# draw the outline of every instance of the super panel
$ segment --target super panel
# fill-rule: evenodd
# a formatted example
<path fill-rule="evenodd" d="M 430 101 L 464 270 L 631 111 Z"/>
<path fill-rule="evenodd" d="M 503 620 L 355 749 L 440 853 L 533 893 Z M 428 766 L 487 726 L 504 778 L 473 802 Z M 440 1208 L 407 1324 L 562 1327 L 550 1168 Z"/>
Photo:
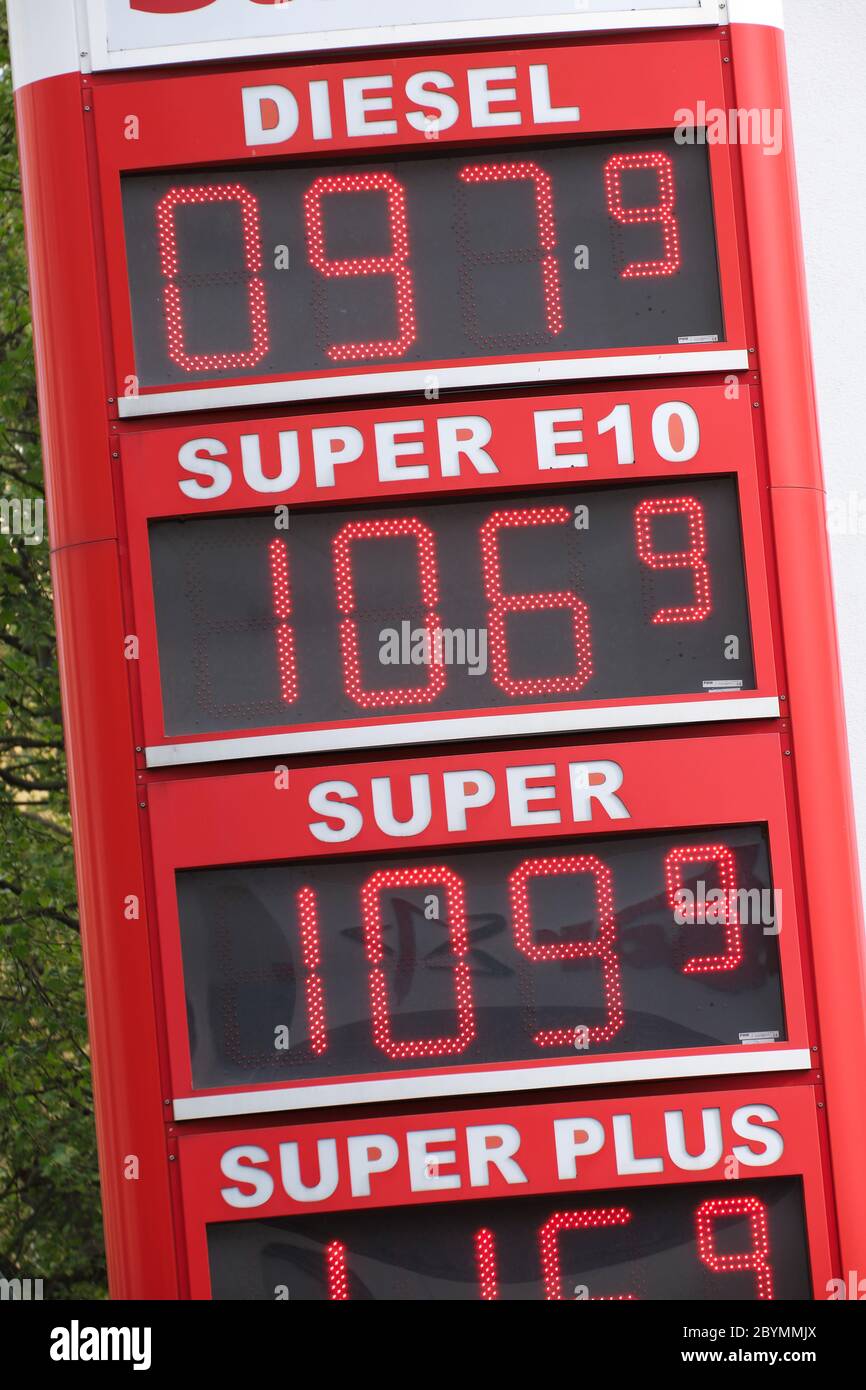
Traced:
<path fill-rule="evenodd" d="M 436 1095 L 479 1093 L 644 1079 L 809 1068 L 806 1016 L 800 978 L 802 924 L 796 911 L 795 866 L 786 811 L 783 749 L 777 736 L 751 734 L 728 743 L 710 739 L 451 755 L 445 758 L 263 772 L 156 784 L 150 789 L 161 947 L 169 1009 L 175 1116 L 189 1118 Z"/>

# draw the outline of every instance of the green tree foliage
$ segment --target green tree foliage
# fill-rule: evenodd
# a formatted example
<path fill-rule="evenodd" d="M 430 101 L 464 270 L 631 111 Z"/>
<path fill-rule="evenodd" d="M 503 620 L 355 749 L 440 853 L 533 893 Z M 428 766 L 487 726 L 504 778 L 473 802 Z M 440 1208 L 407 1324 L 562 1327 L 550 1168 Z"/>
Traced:
<path fill-rule="evenodd" d="M 83 986 L 53 624 L 47 534 L 39 544 L 28 544 L 24 536 L 0 533 L 0 1278 L 43 1278 L 46 1299 L 104 1297 L 104 1265 Z M 12 499 L 35 501 L 44 497 L 6 18 L 0 10 L 0 502 L 6 532 L 15 531 Z"/>

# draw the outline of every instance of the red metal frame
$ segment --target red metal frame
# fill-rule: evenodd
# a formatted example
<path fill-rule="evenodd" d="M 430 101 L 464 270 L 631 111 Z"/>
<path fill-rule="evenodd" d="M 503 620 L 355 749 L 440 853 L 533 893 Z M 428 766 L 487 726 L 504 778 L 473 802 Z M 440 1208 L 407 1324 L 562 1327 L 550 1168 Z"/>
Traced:
<path fill-rule="evenodd" d="M 128 383 L 136 378 L 120 179 L 122 172 L 260 162 L 263 157 L 296 160 L 365 152 L 429 150 L 431 141 L 404 119 L 417 105 L 402 92 L 407 76 L 428 69 L 430 60 L 423 54 L 412 58 L 312 64 L 289 60 L 276 67 L 141 79 L 101 78 L 94 99 L 116 369 L 115 390 L 121 414 L 134 415 L 149 395 L 179 396 L 172 409 L 184 409 L 182 396 L 207 389 L 207 381 L 140 389 L 140 403 Z M 714 33 L 694 37 L 687 66 L 681 62 L 683 50 L 677 38 L 636 44 L 565 45 L 507 54 L 518 67 L 519 140 L 555 138 L 569 131 L 578 137 L 618 132 L 673 131 L 680 108 L 696 109 L 700 97 L 711 107 L 726 106 L 720 46 Z M 244 85 L 290 84 L 302 92 L 309 81 L 327 81 L 337 90 L 344 77 L 385 70 L 393 77 L 398 134 L 350 138 L 336 125 L 332 140 L 314 139 L 307 104 L 301 100 L 301 125 L 287 148 L 248 149 L 244 137 L 241 90 Z M 717 344 L 667 348 L 694 359 L 689 370 L 701 370 L 700 357 L 710 351 L 747 348 L 730 147 L 709 145 L 726 338 Z M 476 365 L 611 359 L 611 374 L 618 356 L 655 357 L 660 348 L 614 349 L 573 353 L 521 354 L 500 358 L 352 367 L 296 375 L 216 380 L 212 384 L 217 391 L 258 382 L 312 382 L 347 377 L 381 379 L 364 390 L 401 390 L 399 375 Z M 441 131 L 436 147 L 514 145 L 514 127 L 472 128 L 466 109 L 466 71 L 502 60 L 502 52 L 436 54 L 434 67 L 451 75 L 462 112 L 452 128 Z M 554 125 L 534 121 L 529 92 L 528 63 L 548 64 L 554 103 L 581 102 L 581 121 Z M 138 119 L 137 138 L 128 138 L 130 112 Z M 197 397 L 193 409 L 208 403 Z"/>
<path fill-rule="evenodd" d="M 117 1297 L 178 1298 L 179 1276 L 175 1252 L 176 1233 L 166 1157 L 162 1072 L 163 1042 L 158 1029 L 152 940 L 147 925 L 145 865 L 133 746 L 128 663 L 123 657 L 124 636 L 110 441 L 106 418 L 106 325 L 100 311 L 97 241 L 92 223 L 86 101 L 78 75 L 40 82 L 17 93 L 17 109 L 29 258 L 32 266 L 33 313 L 53 564 L 53 575 L 81 919 L 106 1245 L 112 1290 Z M 65 259 L 58 272 L 52 250 L 59 226 L 65 227 Z M 138 918 L 125 917 L 125 904 L 137 904 Z"/>
<path fill-rule="evenodd" d="M 748 1089 L 610 1100 L 585 1095 L 541 1106 L 421 1115 L 378 1115 L 371 1120 L 321 1121 L 314 1125 L 281 1125 L 180 1138 L 177 1148 L 184 1207 L 191 1298 L 210 1299 L 211 1289 L 207 1250 L 207 1226 L 211 1223 L 347 1210 L 424 1204 L 433 1208 L 443 1201 L 504 1197 L 519 1202 L 522 1196 L 550 1193 L 560 1205 L 568 1196 L 613 1188 L 625 1194 L 636 1187 L 730 1180 L 732 1193 L 752 1180 L 778 1176 L 802 1176 L 813 1289 L 816 1299 L 826 1290 L 834 1269 L 824 1196 L 824 1174 L 817 1119 L 817 1095 L 811 1087 L 768 1089 L 759 1085 Z M 581 1159 L 576 1179 L 559 1179 L 551 1133 L 555 1119 L 594 1117 L 607 1129 L 614 1114 L 631 1116 L 636 1152 L 666 1155 L 662 1118 L 664 1110 L 680 1109 L 690 1130 L 704 1106 L 720 1109 L 727 1157 L 713 1168 L 693 1172 L 675 1168 L 668 1155 L 663 1172 L 634 1175 L 618 1173 L 608 1132 L 601 1152 Z M 333 1196 L 312 1205 L 294 1202 L 281 1188 L 277 1147 L 283 1142 L 297 1142 L 310 1159 L 305 1171 L 316 1172 L 315 1141 L 322 1134 L 336 1140 L 342 1177 Z M 489 1189 L 470 1188 L 466 1154 L 466 1131 L 470 1125 L 511 1124 L 520 1134 L 519 1161 L 528 1180 L 514 1192 L 498 1172 L 491 1172 Z M 734 1135 L 729 1123 L 736 1108 L 756 1104 L 770 1105 L 779 1119 L 768 1124 L 783 1136 L 784 1151 L 774 1164 L 750 1169 L 741 1164 L 733 1180 L 726 1165 Z M 462 1187 L 442 1192 L 412 1192 L 405 1166 L 406 1135 L 411 1131 L 454 1129 L 456 1162 L 447 1166 L 448 1176 L 459 1175 Z M 237 1209 L 221 1198 L 221 1187 L 230 1185 L 220 1172 L 221 1155 L 236 1145 L 255 1145 L 269 1156 L 256 1166 L 273 1178 L 273 1196 L 260 1206 Z M 366 1134 L 393 1136 L 402 1152 L 397 1168 L 372 1178 L 370 1197 L 353 1196 L 345 1178 L 346 1139 Z"/>
<path fill-rule="evenodd" d="M 622 1063 L 637 1064 L 643 1080 L 671 1076 L 674 1059 L 702 1058 L 693 1075 L 727 1072 L 754 1071 L 774 1069 L 784 1051 L 790 1065 L 801 1067 L 813 1038 L 806 1019 L 801 951 L 803 924 L 798 919 L 787 817 L 783 751 L 778 734 L 744 734 L 734 740 L 695 738 L 685 743 L 646 741 L 613 745 L 465 753 L 442 758 L 292 770 L 287 788 L 279 790 L 272 770 L 198 780 L 164 780 L 150 789 L 156 917 L 159 924 L 175 1118 L 220 1116 L 392 1099 L 613 1082 L 625 1079 Z M 344 853 L 392 856 L 436 848 L 445 854 L 456 846 L 513 843 L 537 839 L 627 834 L 644 830 L 715 828 L 755 822 L 767 823 L 774 885 L 780 891 L 784 923 L 780 938 L 782 985 L 788 1037 L 785 1043 L 670 1050 L 572 1058 L 520 1058 L 496 1064 L 434 1066 L 304 1081 L 205 1089 L 193 1085 L 175 881 L 176 872 L 185 868 L 304 860 Z M 429 775 L 433 808 L 431 824 L 419 835 L 397 840 L 382 833 L 371 818 L 371 780 L 390 774 L 398 786 L 407 786 L 411 774 Z M 622 797 L 631 819 L 612 820 L 597 804 L 591 822 L 575 822 L 568 809 L 568 764 L 586 759 L 610 759 L 623 769 Z M 365 824 L 355 838 L 341 845 L 324 842 L 311 832 L 310 793 L 318 784 L 348 778 L 356 789 Z M 515 826 L 509 817 L 504 770 L 542 764 L 555 769 L 556 800 L 544 804 L 562 817 L 558 825 Z M 442 800 L 442 773 L 459 770 L 483 770 L 492 776 L 498 790 L 492 802 L 469 813 L 465 832 L 448 831 Z"/>
<path fill-rule="evenodd" d="M 169 749 L 172 764 L 244 755 L 245 740 L 269 734 L 304 735 L 304 751 L 334 748 L 333 734 L 347 730 L 343 746 L 356 748 L 400 744 L 417 724 L 423 726 L 426 740 L 455 738 L 448 726 L 466 718 L 480 719 L 475 736 L 484 736 L 484 709 L 367 716 L 337 723 L 271 725 L 231 732 L 167 737 L 164 731 L 156 624 L 147 530 L 149 521 L 159 517 L 250 512 L 284 503 L 296 507 L 339 505 L 354 499 L 367 501 L 445 497 L 531 488 L 535 491 L 641 480 L 681 482 L 708 475 L 737 475 L 756 682 L 747 691 L 549 703 L 517 703 L 492 712 L 492 717 L 553 716 L 562 711 L 594 712 L 599 728 L 656 723 L 657 712 L 671 706 L 670 724 L 684 716 L 693 720 L 747 717 L 752 711 L 737 709 L 744 700 L 775 700 L 781 688 L 774 652 L 761 496 L 753 430 L 755 398 L 747 386 L 703 385 L 677 383 L 670 388 L 626 386 L 622 391 L 584 391 L 573 395 L 522 397 L 429 405 L 424 414 L 431 477 L 425 481 L 380 483 L 375 473 L 374 422 L 411 419 L 419 413 L 411 407 L 312 416 L 300 414 L 239 422 L 208 421 L 206 437 L 224 442 L 229 452 L 220 460 L 234 467 L 235 483 L 221 498 L 190 500 L 180 490 L 179 448 L 202 435 L 202 425 L 127 434 L 120 443 L 133 604 L 131 627 L 139 638 L 144 743 L 151 763 L 161 762 L 159 749 Z M 436 477 L 435 421 L 453 415 L 481 415 L 493 424 L 498 475 L 479 475 L 468 467 L 458 479 Z M 290 493 L 257 494 L 244 482 L 239 463 L 239 436 L 260 434 L 264 459 L 277 458 L 276 436 L 283 430 L 297 430 L 304 446 L 302 476 Z M 533 412 L 578 407 L 585 411 L 583 445 L 591 459 L 587 468 L 540 472 L 535 463 Z M 349 424 L 363 432 L 369 447 L 359 465 L 338 468 L 335 487 L 317 491 L 309 458 L 309 431 L 319 426 Z M 651 421 L 656 407 L 672 400 L 694 408 L 701 423 L 701 446 L 695 459 L 685 464 L 664 463 L 652 446 Z M 600 439 L 593 427 L 619 403 L 632 407 L 636 464 L 618 466 L 612 434 Z"/>
<path fill-rule="evenodd" d="M 803 843 L 806 897 L 814 925 L 811 942 L 819 1004 L 822 1064 L 826 1080 L 834 1180 L 844 1267 L 847 1271 L 866 1268 L 866 1186 L 862 1179 L 862 1156 L 866 1150 L 866 1107 L 859 1103 L 866 1064 L 866 948 L 840 666 L 839 661 L 824 496 L 784 43 L 780 30 L 756 26 L 735 26 L 731 32 L 736 105 L 783 112 L 783 153 L 774 160 L 753 144 L 740 146 L 748 232 L 752 255 L 758 367 L 761 375 L 790 711 L 799 818 Z M 828 931 L 828 923 L 845 924 Z"/>

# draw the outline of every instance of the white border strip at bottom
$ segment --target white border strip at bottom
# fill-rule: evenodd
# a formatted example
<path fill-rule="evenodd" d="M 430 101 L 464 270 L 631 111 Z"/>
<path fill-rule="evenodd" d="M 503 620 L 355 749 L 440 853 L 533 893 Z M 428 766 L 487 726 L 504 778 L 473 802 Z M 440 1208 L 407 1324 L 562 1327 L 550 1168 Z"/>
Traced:
<path fill-rule="evenodd" d="M 519 385 L 558 381 L 566 382 L 656 375 L 747 370 L 751 363 L 746 350 L 692 351 L 523 362 L 499 362 L 488 365 L 373 372 L 342 376 L 251 383 L 247 385 L 219 386 L 119 397 L 118 404 L 120 419 L 220 409 L 403 392 L 426 392 L 433 382 L 440 389 Z"/>
<path fill-rule="evenodd" d="M 447 742 L 461 740 L 603 731 L 695 723 L 706 723 L 780 717 L 780 704 L 777 697 L 732 698 L 722 693 L 695 701 L 582 710 L 544 711 L 528 714 L 485 715 L 451 719 L 427 719 L 405 724 L 385 724 L 310 730 L 296 733 L 246 736 L 147 747 L 146 764 L 150 769 L 241 759 Z"/>
<path fill-rule="evenodd" d="M 316 1109 L 347 1104 L 390 1102 L 605 1084 L 617 1084 L 702 1077 L 809 1070 L 813 1064 L 810 1050 L 782 1047 L 770 1051 L 746 1046 L 741 1053 L 693 1054 L 683 1057 L 583 1063 L 535 1068 L 520 1068 L 494 1071 L 330 1084 L 316 1083 L 302 1089 L 276 1089 L 174 1099 L 173 1116 L 177 1121 Z"/>

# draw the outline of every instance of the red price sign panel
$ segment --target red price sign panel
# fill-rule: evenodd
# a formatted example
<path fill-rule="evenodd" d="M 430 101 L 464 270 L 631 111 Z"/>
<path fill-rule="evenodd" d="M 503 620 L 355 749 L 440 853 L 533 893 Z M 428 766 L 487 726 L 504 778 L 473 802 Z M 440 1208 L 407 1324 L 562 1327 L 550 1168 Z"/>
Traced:
<path fill-rule="evenodd" d="M 708 34 L 682 66 L 677 42 L 549 48 L 520 54 L 437 55 L 435 68 L 420 58 L 169 77 L 100 88 L 96 109 L 120 414 L 125 416 L 416 389 L 422 390 L 721 369 L 748 367 L 729 148 L 677 137 L 677 112 L 724 105 L 723 69 L 717 40 Z"/>
<path fill-rule="evenodd" d="M 387 1180 L 405 1141 L 409 1164 L 443 1164 L 443 1281 L 410 1262 L 412 1297 L 681 1297 L 807 1297 L 827 1287 L 820 1204 L 839 1216 L 839 1269 L 860 1268 L 866 1217 L 862 1179 L 863 966 L 850 808 L 780 35 L 763 20 L 681 32 L 390 55 L 359 49 L 339 63 L 215 49 L 213 65 L 170 69 L 172 59 L 193 62 L 218 7 L 202 4 L 187 48 L 150 51 L 156 70 L 117 76 L 119 32 L 81 28 L 84 6 L 12 4 L 37 345 L 106 1212 L 115 1292 L 173 1298 L 187 1288 L 166 1144 L 185 1154 L 184 1197 L 196 1295 L 391 1296 L 379 1231 L 417 1250 L 416 1201 L 378 1187 L 377 1228 L 344 1203 L 271 1240 L 245 1213 L 267 1208 L 273 1192 L 337 1191 L 344 1139 Z M 437 1146 L 382 1127 L 381 1104 L 580 1087 L 583 1097 L 677 1083 L 686 1095 L 580 1103 L 587 1130 L 570 1182 L 586 1204 L 564 1202 L 548 1136 L 519 1199 L 497 1186 L 481 1202 Z M 383 1152 L 364 1147 L 374 1129 L 314 1127 L 298 1180 L 291 1136 L 243 1152 L 245 1117 L 377 1102 Z M 719 1156 L 753 1167 L 750 1126 L 778 1123 L 784 1144 L 745 1185 Z M 820 1193 L 812 1086 L 825 1084 L 833 1192 Z M 782 158 L 723 118 L 782 111 Z M 303 32 L 300 8 L 279 20 L 256 3 L 270 40 Z M 756 1084 L 754 1095 L 710 1097 L 700 1117 L 695 1086 Z M 126 1182 L 123 1156 L 140 1155 L 142 1181 Z M 634 1240 L 659 1256 L 639 1269 Z M 299 1285 L 292 1241 L 309 1256 Z M 591 1166 L 612 1141 L 616 1165 Z M 212 764 L 245 758 L 230 777 Z"/>
<path fill-rule="evenodd" d="M 175 1118 L 191 1119 L 360 1102 L 690 1076 L 802 1070 L 811 1065 L 801 979 L 798 915 L 779 736 L 751 734 L 730 741 L 701 739 L 477 754 L 157 783 L 150 792 Z"/>
<path fill-rule="evenodd" d="M 823 1296 L 832 1275 L 814 1091 L 810 1088 L 768 1089 L 760 1085 L 749 1089 L 610 1101 L 589 1095 L 534 1107 L 326 1122 L 184 1137 L 177 1143 L 193 1298 L 325 1301 L 366 1300 L 628 1300 L 741 1301 L 802 1300 Z"/>
<path fill-rule="evenodd" d="M 476 737 L 777 716 L 779 711 L 752 403 L 748 389 L 680 385 L 358 411 L 144 431 L 123 438 L 122 453 L 148 761 L 152 766 Z"/>

